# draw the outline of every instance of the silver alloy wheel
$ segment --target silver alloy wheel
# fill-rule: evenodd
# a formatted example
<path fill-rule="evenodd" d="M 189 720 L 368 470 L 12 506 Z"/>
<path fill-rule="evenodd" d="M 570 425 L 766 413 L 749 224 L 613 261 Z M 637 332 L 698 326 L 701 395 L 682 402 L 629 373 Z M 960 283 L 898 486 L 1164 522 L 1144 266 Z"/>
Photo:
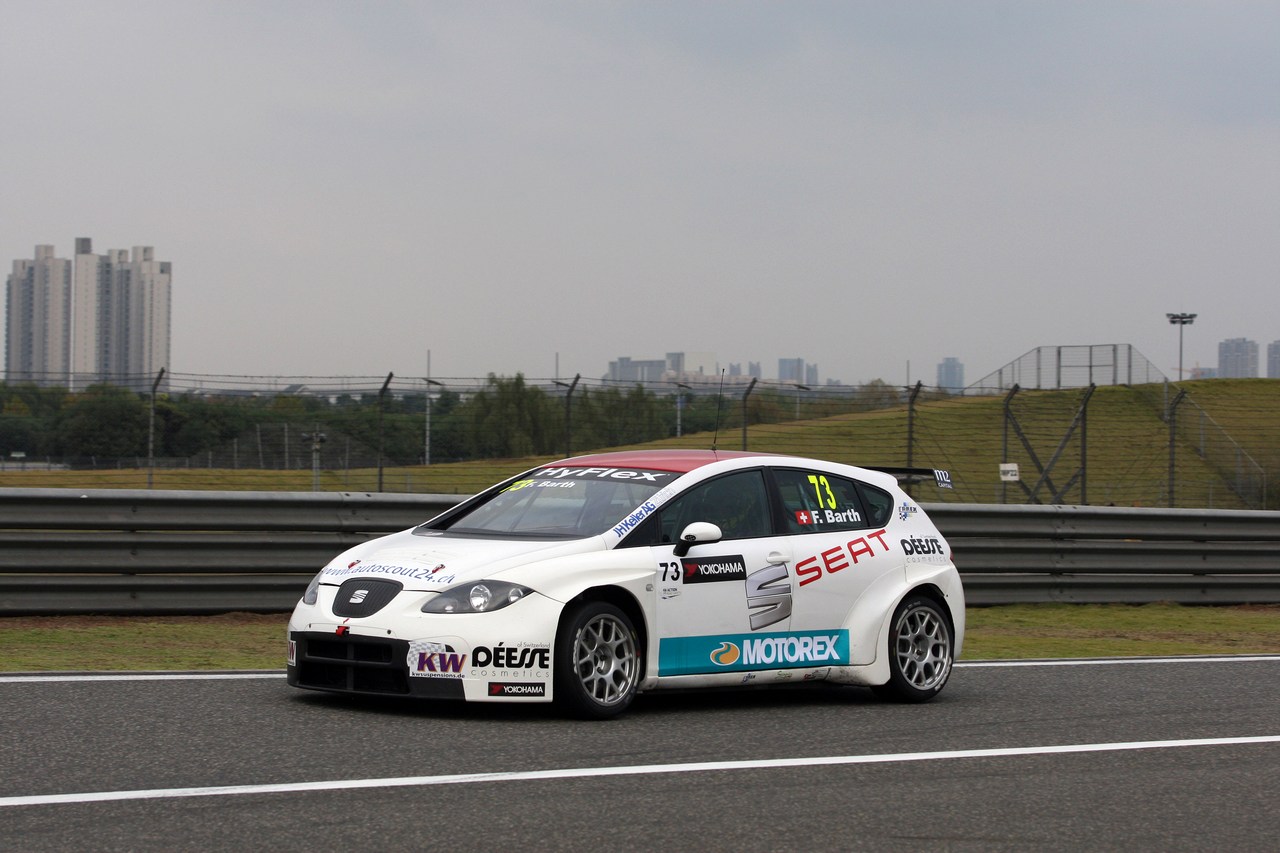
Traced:
<path fill-rule="evenodd" d="M 936 609 L 924 603 L 917 603 L 901 614 L 896 627 L 896 654 L 898 667 L 903 677 L 910 686 L 922 691 L 933 690 L 946 680 L 952 664 L 950 628 Z"/>
<path fill-rule="evenodd" d="M 573 670 L 586 695 L 600 706 L 609 706 L 619 703 L 628 697 L 637 678 L 638 658 L 632 633 L 624 623 L 610 613 L 597 613 L 590 618 L 576 634 L 572 651 Z"/>

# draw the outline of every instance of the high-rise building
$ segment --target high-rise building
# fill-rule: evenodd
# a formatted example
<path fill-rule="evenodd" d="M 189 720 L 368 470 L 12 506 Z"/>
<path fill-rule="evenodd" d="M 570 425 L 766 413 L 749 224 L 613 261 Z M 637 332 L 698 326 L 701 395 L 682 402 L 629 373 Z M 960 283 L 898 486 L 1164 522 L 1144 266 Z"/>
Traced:
<path fill-rule="evenodd" d="M 964 389 L 964 367 L 957 357 L 946 357 L 937 365 L 937 387 L 952 392 L 956 392 Z"/>
<path fill-rule="evenodd" d="M 1219 345 L 1219 357 L 1218 374 L 1220 378 L 1256 378 L 1258 374 L 1258 347 L 1256 342 L 1242 338 L 1223 340 Z"/>
<path fill-rule="evenodd" d="M 616 361 L 609 361 L 609 371 L 605 378 L 606 380 L 639 383 L 660 381 L 667 368 L 667 361 L 654 359 L 646 360 L 634 360 L 628 357 L 619 357 Z"/>
<path fill-rule="evenodd" d="M 803 358 L 779 358 L 778 363 L 778 382 L 809 385 L 817 385 L 819 380 L 818 368 L 817 364 L 807 364 Z"/>
<path fill-rule="evenodd" d="M 1280 339 L 1269 344 L 1267 348 L 1267 378 L 1280 378 Z"/>
<path fill-rule="evenodd" d="M 66 381 L 71 354 L 70 320 L 72 297 L 72 266 L 69 260 L 56 258 L 53 245 L 37 245 L 34 259 L 14 260 L 6 289 L 6 380 L 11 383 L 59 384 Z"/>
<path fill-rule="evenodd" d="M 106 382 L 147 391 L 162 368 L 168 366 L 170 351 L 172 264 L 155 260 L 153 247 L 142 246 L 93 255 L 90 238 L 77 238 L 74 262 L 54 257 L 53 246 L 36 246 L 36 259 L 15 261 L 7 283 L 7 313 L 6 380 L 65 386 L 73 390 L 95 382 Z"/>

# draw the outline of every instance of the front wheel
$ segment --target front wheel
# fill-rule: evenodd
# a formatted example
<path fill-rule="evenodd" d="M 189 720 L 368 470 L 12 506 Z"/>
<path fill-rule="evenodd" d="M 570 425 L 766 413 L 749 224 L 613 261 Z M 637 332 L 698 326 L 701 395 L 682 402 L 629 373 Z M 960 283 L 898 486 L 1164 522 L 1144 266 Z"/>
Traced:
<path fill-rule="evenodd" d="M 585 719 L 605 719 L 621 713 L 632 703 L 638 683 L 641 662 L 636 633 L 628 616 L 616 606 L 604 602 L 588 601 L 578 605 L 565 616 L 557 642 L 555 664 L 555 694 L 557 702 L 569 713 Z"/>
<path fill-rule="evenodd" d="M 954 643 L 951 624 L 941 605 L 932 599 L 921 595 L 910 595 L 896 608 L 892 621 L 888 639 L 890 681 L 873 689 L 878 695 L 890 699 L 907 702 L 921 702 L 929 700 L 939 693 L 947 681 L 952 669 Z"/>

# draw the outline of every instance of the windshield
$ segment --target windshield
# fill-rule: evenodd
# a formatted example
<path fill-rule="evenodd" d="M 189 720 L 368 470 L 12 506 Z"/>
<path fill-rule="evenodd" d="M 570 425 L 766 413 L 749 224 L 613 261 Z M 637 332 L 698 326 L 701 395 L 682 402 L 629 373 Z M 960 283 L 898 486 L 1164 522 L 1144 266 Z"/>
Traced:
<path fill-rule="evenodd" d="M 555 538 L 579 538 L 601 534 L 627 516 L 657 491 L 679 475 L 670 472 L 609 468 L 579 468 L 562 467 L 541 469 L 492 493 L 459 515 L 450 517 L 427 528 L 462 534 L 495 534 Z"/>

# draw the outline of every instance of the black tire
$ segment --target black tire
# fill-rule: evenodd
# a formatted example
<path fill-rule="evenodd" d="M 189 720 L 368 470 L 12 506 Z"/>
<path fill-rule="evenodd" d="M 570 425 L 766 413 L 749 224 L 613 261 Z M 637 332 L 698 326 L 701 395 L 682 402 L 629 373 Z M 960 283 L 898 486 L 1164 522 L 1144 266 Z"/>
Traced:
<path fill-rule="evenodd" d="M 890 681 L 872 690 L 883 698 L 903 702 L 922 702 L 930 700 L 943 689 L 952 671 L 954 652 L 954 637 L 951 622 L 943 607 L 931 598 L 913 593 L 903 600 L 896 609 L 891 624 L 887 645 L 890 673 Z"/>
<path fill-rule="evenodd" d="M 604 602 L 586 601 L 573 606 L 563 619 L 556 644 L 554 689 L 556 701 L 566 713 L 585 719 L 606 719 L 622 713 L 632 702 L 640 679 L 641 657 L 636 631 L 629 617 L 618 607 Z"/>

